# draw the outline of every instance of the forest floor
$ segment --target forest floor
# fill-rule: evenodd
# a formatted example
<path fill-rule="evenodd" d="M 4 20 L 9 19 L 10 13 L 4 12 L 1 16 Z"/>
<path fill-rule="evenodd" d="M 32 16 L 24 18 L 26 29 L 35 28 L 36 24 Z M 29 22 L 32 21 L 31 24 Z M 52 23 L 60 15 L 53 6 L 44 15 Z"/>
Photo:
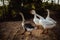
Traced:
<path fill-rule="evenodd" d="M 12 21 L 4 22 L 0 22 L 0 40 L 60 40 L 59 36 L 60 38 L 60 18 L 59 14 L 53 14 L 55 15 L 52 14 L 53 17 L 51 18 L 53 18 L 57 21 L 57 25 L 53 28 L 48 30 L 48 32 L 45 31 L 47 30 L 42 29 L 38 29 L 30 32 L 23 30 L 21 25 L 21 21 Z M 27 20 L 26 22 L 30 23 L 34 26 L 36 25 L 32 22 L 32 18 L 31 20 Z M 23 33 L 24 33 L 24 34 L 23 35 Z"/>

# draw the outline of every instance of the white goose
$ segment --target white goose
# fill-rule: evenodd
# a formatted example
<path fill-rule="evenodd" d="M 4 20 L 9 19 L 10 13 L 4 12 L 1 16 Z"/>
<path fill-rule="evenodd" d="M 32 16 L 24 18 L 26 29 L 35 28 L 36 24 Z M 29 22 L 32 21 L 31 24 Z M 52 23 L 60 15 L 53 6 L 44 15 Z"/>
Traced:
<path fill-rule="evenodd" d="M 56 21 L 51 18 L 50 17 L 50 13 L 48 9 L 47 10 L 48 14 L 46 18 L 46 20 L 51 21 L 51 22 L 56 23 Z"/>
<path fill-rule="evenodd" d="M 46 18 L 46 19 L 41 20 L 41 18 L 39 22 L 43 27 L 45 29 L 53 28 L 56 24 L 56 20 L 55 22 L 52 18 L 49 17 L 49 10 L 47 8 L 48 14 Z"/>
<path fill-rule="evenodd" d="M 43 25 L 42 21 L 45 21 L 45 19 L 41 16 L 37 14 L 36 14 L 35 10 L 33 10 L 30 12 L 34 15 L 33 22 L 37 25 Z M 38 17 L 40 18 L 37 18 Z"/>
<path fill-rule="evenodd" d="M 31 12 L 34 16 L 33 21 L 36 25 L 40 25 L 39 22 L 39 18 L 37 18 L 37 14 L 36 14 L 35 10 L 32 10 Z"/>

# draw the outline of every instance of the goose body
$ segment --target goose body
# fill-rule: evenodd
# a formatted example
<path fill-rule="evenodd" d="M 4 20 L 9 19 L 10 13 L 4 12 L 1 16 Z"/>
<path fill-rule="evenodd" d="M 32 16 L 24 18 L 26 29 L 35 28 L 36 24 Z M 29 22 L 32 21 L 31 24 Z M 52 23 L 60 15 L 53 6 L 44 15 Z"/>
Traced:
<path fill-rule="evenodd" d="M 32 31 L 34 29 L 34 25 L 33 27 L 30 23 L 26 24 L 25 25 L 25 29 L 28 31 Z"/>
<path fill-rule="evenodd" d="M 52 28 L 56 25 L 56 21 L 55 21 L 51 18 L 49 16 L 49 10 L 46 11 L 48 11 L 48 15 L 47 15 L 46 19 L 41 20 L 41 18 L 39 22 L 40 22 L 44 29 L 48 28 L 46 29 L 51 28 Z"/>
<path fill-rule="evenodd" d="M 33 21 L 36 25 L 40 25 L 39 22 L 39 18 L 36 18 L 40 16 L 37 16 L 36 12 L 34 11 L 36 10 L 32 10 L 31 12 L 34 16 Z"/>
<path fill-rule="evenodd" d="M 51 25 L 52 23 L 51 27 L 57 26 L 56 25 L 56 21 L 51 18 L 50 17 L 50 13 L 48 9 L 47 10 L 48 14 L 46 18 L 46 20 L 50 22 Z"/>
<path fill-rule="evenodd" d="M 54 24 L 49 21 L 48 21 L 45 19 L 41 20 L 40 18 L 40 21 L 39 21 L 43 28 L 45 29 L 48 28 L 46 29 L 54 27 L 55 24 Z"/>

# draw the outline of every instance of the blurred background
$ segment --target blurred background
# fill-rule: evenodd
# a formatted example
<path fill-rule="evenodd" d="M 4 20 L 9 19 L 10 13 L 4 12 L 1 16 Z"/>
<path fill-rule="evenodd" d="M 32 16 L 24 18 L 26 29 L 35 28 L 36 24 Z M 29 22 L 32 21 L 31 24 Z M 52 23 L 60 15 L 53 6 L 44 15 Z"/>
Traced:
<path fill-rule="evenodd" d="M 60 13 L 60 0 L 29 0 L 31 1 L 27 0 L 0 0 L 0 21 L 9 21 L 9 20 L 13 21 L 17 20 L 16 21 L 20 20 L 20 17 L 19 12 L 22 12 L 27 20 L 29 18 L 33 18 L 34 17 L 30 14 L 30 10 L 35 9 L 37 13 L 38 14 L 44 16 L 46 16 L 46 9 L 48 9 L 52 11 L 53 12 L 54 11 L 56 15 L 56 11 L 58 15 L 59 11 Z M 27 14 L 28 18 L 26 16 Z M 30 16 L 29 17 L 29 15 L 30 15 Z"/>

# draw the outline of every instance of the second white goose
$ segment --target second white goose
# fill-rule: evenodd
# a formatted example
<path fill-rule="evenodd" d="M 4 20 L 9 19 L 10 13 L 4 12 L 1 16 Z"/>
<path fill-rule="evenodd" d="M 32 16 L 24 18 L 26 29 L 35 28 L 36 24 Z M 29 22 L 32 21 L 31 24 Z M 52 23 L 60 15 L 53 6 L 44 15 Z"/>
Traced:
<path fill-rule="evenodd" d="M 48 8 L 47 10 L 48 14 L 46 18 L 46 20 L 51 21 L 51 22 L 56 23 L 56 21 L 51 18 L 50 17 L 50 13 Z"/>
<path fill-rule="evenodd" d="M 52 28 L 56 25 L 56 21 L 55 21 L 51 18 L 50 18 L 49 14 L 50 16 L 48 8 L 47 10 L 48 14 L 46 18 L 46 19 L 41 20 L 41 18 L 39 22 L 40 22 L 44 29 L 47 29 Z"/>
<path fill-rule="evenodd" d="M 34 16 L 33 21 L 36 25 L 40 25 L 39 22 L 39 18 L 37 18 L 37 14 L 36 14 L 35 10 L 32 10 L 31 12 Z M 38 15 L 38 17 L 39 17 L 39 16 Z"/>

